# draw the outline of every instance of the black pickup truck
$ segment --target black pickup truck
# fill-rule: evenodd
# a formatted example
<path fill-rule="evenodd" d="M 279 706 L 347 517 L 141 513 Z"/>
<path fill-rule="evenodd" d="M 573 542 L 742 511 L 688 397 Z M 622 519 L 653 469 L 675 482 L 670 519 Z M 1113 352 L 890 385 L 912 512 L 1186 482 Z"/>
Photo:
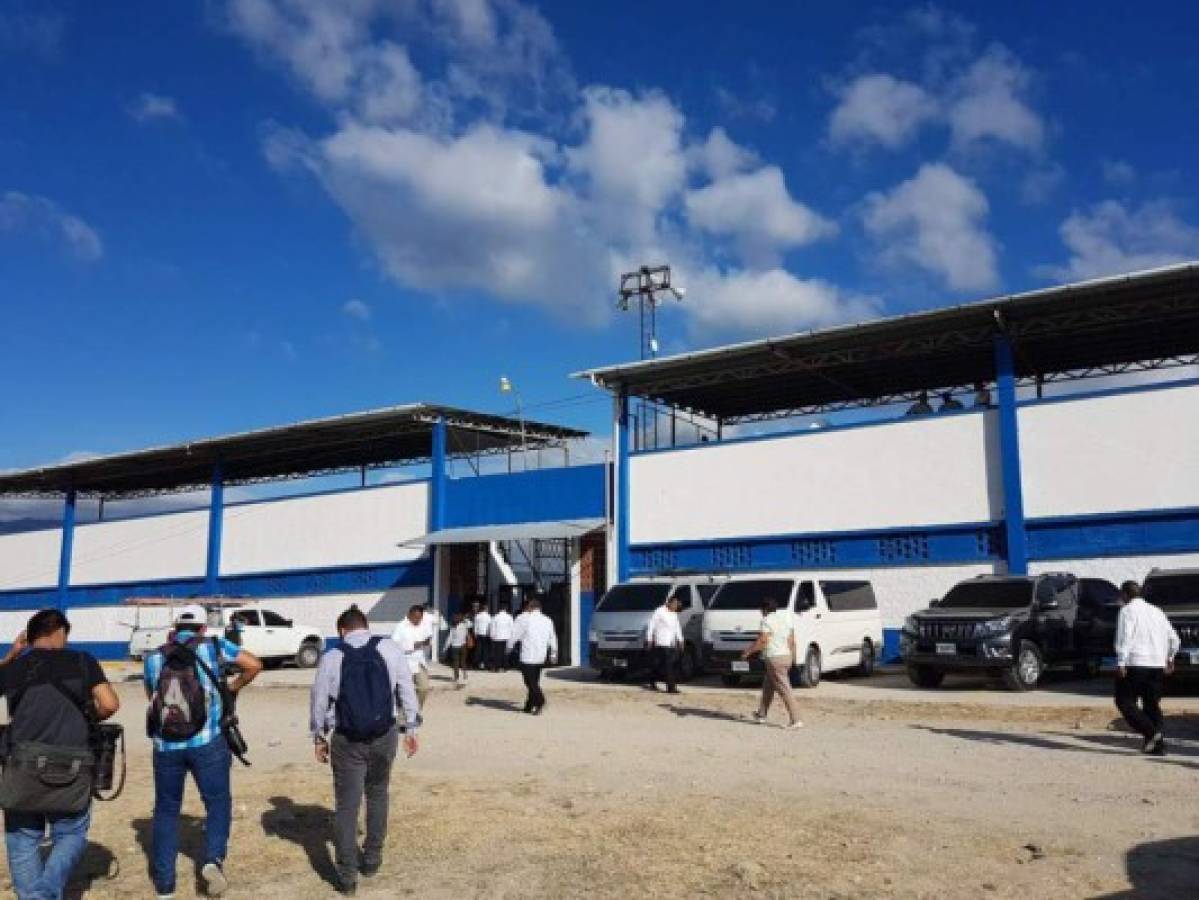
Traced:
<path fill-rule="evenodd" d="M 901 632 L 900 651 L 912 683 L 922 688 L 939 687 L 947 673 L 976 673 L 998 675 L 1010 689 L 1024 691 L 1035 688 L 1046 668 L 1067 665 L 1075 667 L 1081 675 L 1092 671 L 1102 648 L 1095 645 L 1095 610 L 1092 604 L 1080 602 L 1080 582 L 1070 573 L 1056 573 L 1033 576 L 981 576 L 957 584 L 939 601 L 934 601 L 929 608 L 908 617 Z"/>
<path fill-rule="evenodd" d="M 1143 594 L 1146 600 L 1163 610 L 1181 639 L 1181 648 L 1176 656 L 1174 678 L 1199 678 L 1199 569 L 1183 569 L 1171 570 L 1155 569 L 1150 572 L 1143 585 Z"/>

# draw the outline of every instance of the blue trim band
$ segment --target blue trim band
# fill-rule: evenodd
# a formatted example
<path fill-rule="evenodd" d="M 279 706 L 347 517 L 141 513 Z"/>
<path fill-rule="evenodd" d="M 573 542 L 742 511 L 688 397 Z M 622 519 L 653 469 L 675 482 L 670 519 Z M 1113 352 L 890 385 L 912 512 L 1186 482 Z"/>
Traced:
<path fill-rule="evenodd" d="M 211 594 L 216 594 L 219 579 L 223 525 L 224 493 L 223 473 L 219 462 L 213 470 L 209 509 L 205 583 L 206 591 Z"/>
<path fill-rule="evenodd" d="M 1016 377 L 1011 343 L 1005 335 L 997 335 L 994 342 L 999 428 L 1000 459 L 1004 502 L 1004 523 L 1007 569 L 1010 574 L 1026 574 L 1028 566 L 1028 549 L 1025 528 L 1016 397 Z"/>
<path fill-rule="evenodd" d="M 451 528 L 596 518 L 605 516 L 605 467 L 603 463 L 450 479 L 445 483 L 446 501 L 442 528 Z"/>
<path fill-rule="evenodd" d="M 629 404 L 627 392 L 622 391 L 616 402 L 617 408 L 617 494 L 615 514 L 616 550 L 617 561 L 616 572 L 618 583 L 627 580 L 633 564 L 630 543 L 630 465 Z"/>
<path fill-rule="evenodd" d="M 432 582 L 432 564 L 427 556 L 411 562 L 375 564 L 221 576 L 215 592 L 209 592 L 204 577 L 198 577 L 72 587 L 68 592 L 66 604 L 68 608 L 119 606 L 125 599 L 135 597 L 188 597 L 213 593 L 234 597 L 261 598 L 373 592 L 406 587 L 424 587 Z M 55 588 L 0 592 L 0 611 L 31 610 L 53 605 L 59 594 Z"/>
<path fill-rule="evenodd" d="M 72 564 L 74 531 L 76 518 L 76 492 L 72 490 L 65 495 L 63 516 L 61 532 L 59 569 L 57 587 L 57 605 L 59 609 L 66 609 L 70 587 L 70 580 Z"/>

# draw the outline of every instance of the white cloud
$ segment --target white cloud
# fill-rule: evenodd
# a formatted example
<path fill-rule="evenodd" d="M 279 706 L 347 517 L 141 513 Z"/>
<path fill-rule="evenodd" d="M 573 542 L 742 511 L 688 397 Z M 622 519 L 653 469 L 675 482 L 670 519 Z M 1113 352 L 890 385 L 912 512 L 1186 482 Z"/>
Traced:
<path fill-rule="evenodd" d="M 1047 202 L 1063 183 L 1067 176 L 1066 170 L 1059 164 L 1050 162 L 1031 170 L 1024 177 L 1020 186 L 1021 199 L 1026 203 L 1035 205 Z"/>
<path fill-rule="evenodd" d="M 958 78 L 952 89 L 947 115 L 954 147 L 961 150 L 979 141 L 996 141 L 1029 151 L 1040 150 L 1044 139 L 1044 125 L 1039 115 L 1033 111 L 1024 98 L 1031 81 L 1031 73 L 1003 46 L 993 45 Z"/>
<path fill-rule="evenodd" d="M 372 317 L 372 311 L 370 306 L 363 301 L 355 298 L 348 301 L 342 306 L 343 313 L 351 318 L 364 322 L 369 321 Z"/>
<path fill-rule="evenodd" d="M 754 167 L 758 162 L 757 154 L 733 141 L 723 127 L 716 126 L 710 131 L 707 138 L 701 143 L 691 145 L 687 149 L 687 157 L 691 167 L 713 178 L 719 178 Z"/>
<path fill-rule="evenodd" d="M 1131 164 L 1123 160 L 1105 159 L 1101 161 L 1103 178 L 1110 185 L 1117 187 L 1126 187 L 1137 180 L 1137 171 Z"/>
<path fill-rule="evenodd" d="M 607 235 L 626 235 L 634 243 L 651 241 L 657 229 L 657 217 L 671 199 L 680 193 L 685 182 L 687 167 L 681 136 L 684 120 L 682 113 L 662 94 L 653 91 L 636 98 L 626 91 L 603 87 L 591 87 L 584 92 L 583 116 L 589 128 L 583 145 L 566 151 L 571 169 L 585 179 L 599 225 Z"/>
<path fill-rule="evenodd" d="M 1042 268 L 1042 273 L 1060 281 L 1074 281 L 1153 268 L 1199 258 L 1199 229 L 1180 219 L 1169 203 L 1162 201 L 1151 202 L 1133 209 L 1111 199 L 1094 205 L 1089 210 L 1073 212 L 1060 226 L 1059 232 L 1071 255 L 1065 264 Z"/>
<path fill-rule="evenodd" d="M 13 191 L 0 195 L 0 233 L 33 235 L 60 245 L 72 256 L 82 262 L 96 262 L 103 257 L 103 243 L 95 230 L 79 217 L 64 211 L 48 198 Z"/>
<path fill-rule="evenodd" d="M 724 118 L 755 120 L 761 122 L 770 122 L 777 116 L 777 108 L 774 102 L 765 96 L 751 97 L 743 97 L 724 87 L 716 87 L 715 94 L 718 106 Z"/>
<path fill-rule="evenodd" d="M 182 116 L 178 111 L 176 101 L 171 97 L 145 92 L 130 104 L 127 111 L 132 118 L 141 123 L 157 120 L 181 120 Z"/>
<path fill-rule="evenodd" d="M 829 135 L 834 144 L 848 144 L 858 142 L 875 142 L 892 149 L 902 146 L 916 135 L 921 126 L 936 118 L 939 111 L 937 100 L 921 86 L 885 74 L 871 74 L 858 77 L 840 92 L 841 99 L 829 122 Z"/>
<path fill-rule="evenodd" d="M 781 268 L 758 271 L 735 270 L 725 271 L 710 268 L 693 273 L 684 273 L 690 291 L 686 302 L 699 331 L 741 331 L 760 334 L 788 333 L 873 318 L 879 314 L 879 306 L 874 299 L 849 295 L 827 281 L 800 278 Z"/>
<path fill-rule="evenodd" d="M 738 246 L 743 260 L 758 269 L 777 264 L 780 253 L 836 233 L 836 225 L 793 199 L 787 189 L 782 172 L 778 167 L 768 166 L 751 173 L 731 174 L 705 187 L 687 192 L 685 202 L 688 219 L 695 226 L 711 234 L 732 238 Z"/>
<path fill-rule="evenodd" d="M 883 262 L 912 264 L 940 277 L 949 288 L 956 290 L 977 290 L 993 288 L 998 282 L 995 242 L 984 226 L 990 207 L 986 197 L 973 181 L 959 174 L 946 164 L 924 164 L 915 176 L 886 193 L 874 193 L 867 198 L 864 219 L 867 231 L 881 244 Z"/>

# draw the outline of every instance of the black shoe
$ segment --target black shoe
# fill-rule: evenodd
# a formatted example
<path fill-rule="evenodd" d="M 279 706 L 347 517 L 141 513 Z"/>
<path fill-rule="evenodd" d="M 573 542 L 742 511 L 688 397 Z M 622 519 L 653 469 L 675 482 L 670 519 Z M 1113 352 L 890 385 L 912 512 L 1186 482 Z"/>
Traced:
<path fill-rule="evenodd" d="M 1164 746 L 1164 738 L 1160 731 L 1155 733 L 1145 740 L 1142 748 L 1142 752 L 1148 754 L 1157 754 L 1158 750 Z"/>
<path fill-rule="evenodd" d="M 680 694 L 680 690 L 676 687 L 672 687 L 667 690 L 667 693 L 672 694 Z"/>
<path fill-rule="evenodd" d="M 1164 739 L 1159 742 L 1153 750 L 1148 751 L 1147 755 L 1162 757 L 1167 756 L 1167 748 Z"/>
<path fill-rule="evenodd" d="M 343 883 L 338 884 L 336 888 L 338 894 L 345 896 L 355 896 L 357 893 L 357 883 Z"/>
<path fill-rule="evenodd" d="M 364 864 L 360 866 L 359 873 L 363 878 L 373 878 L 380 872 L 381 864 L 377 864 L 370 866 Z"/>
<path fill-rule="evenodd" d="M 537 707 L 532 710 L 532 715 L 539 716 L 542 714 L 544 707 Z"/>

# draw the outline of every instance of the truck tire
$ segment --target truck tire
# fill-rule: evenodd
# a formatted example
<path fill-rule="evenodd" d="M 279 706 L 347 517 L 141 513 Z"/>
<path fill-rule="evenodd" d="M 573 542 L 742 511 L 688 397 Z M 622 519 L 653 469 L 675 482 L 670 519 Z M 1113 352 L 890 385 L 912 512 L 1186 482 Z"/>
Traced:
<path fill-rule="evenodd" d="M 867 638 L 863 642 L 861 648 L 861 661 L 857 669 L 857 673 L 864 677 L 868 677 L 873 674 L 875 668 L 876 658 L 876 652 L 872 641 Z"/>
<path fill-rule="evenodd" d="M 820 682 L 822 671 L 820 650 L 813 645 L 808 648 L 804 662 L 800 668 L 799 677 L 800 686 L 806 688 L 816 688 Z"/>
<path fill-rule="evenodd" d="M 910 680 L 914 685 L 921 688 L 932 689 L 939 687 L 943 683 L 946 672 L 929 666 L 919 665 L 910 665 L 907 669 L 907 673 Z"/>
<path fill-rule="evenodd" d="M 321 654 L 321 647 L 316 642 L 308 641 L 302 644 L 296 655 L 295 660 L 297 667 L 304 669 L 316 667 L 319 663 Z"/>
<path fill-rule="evenodd" d="M 737 674 L 733 674 L 723 674 L 721 677 L 722 684 L 728 687 L 736 687 L 740 685 L 741 681 L 741 676 Z"/>
<path fill-rule="evenodd" d="M 1002 673 L 1003 682 L 1008 689 L 1015 691 L 1029 691 L 1035 689 L 1045 668 L 1041 650 L 1031 641 L 1023 640 L 1018 643 L 1014 664 Z"/>

